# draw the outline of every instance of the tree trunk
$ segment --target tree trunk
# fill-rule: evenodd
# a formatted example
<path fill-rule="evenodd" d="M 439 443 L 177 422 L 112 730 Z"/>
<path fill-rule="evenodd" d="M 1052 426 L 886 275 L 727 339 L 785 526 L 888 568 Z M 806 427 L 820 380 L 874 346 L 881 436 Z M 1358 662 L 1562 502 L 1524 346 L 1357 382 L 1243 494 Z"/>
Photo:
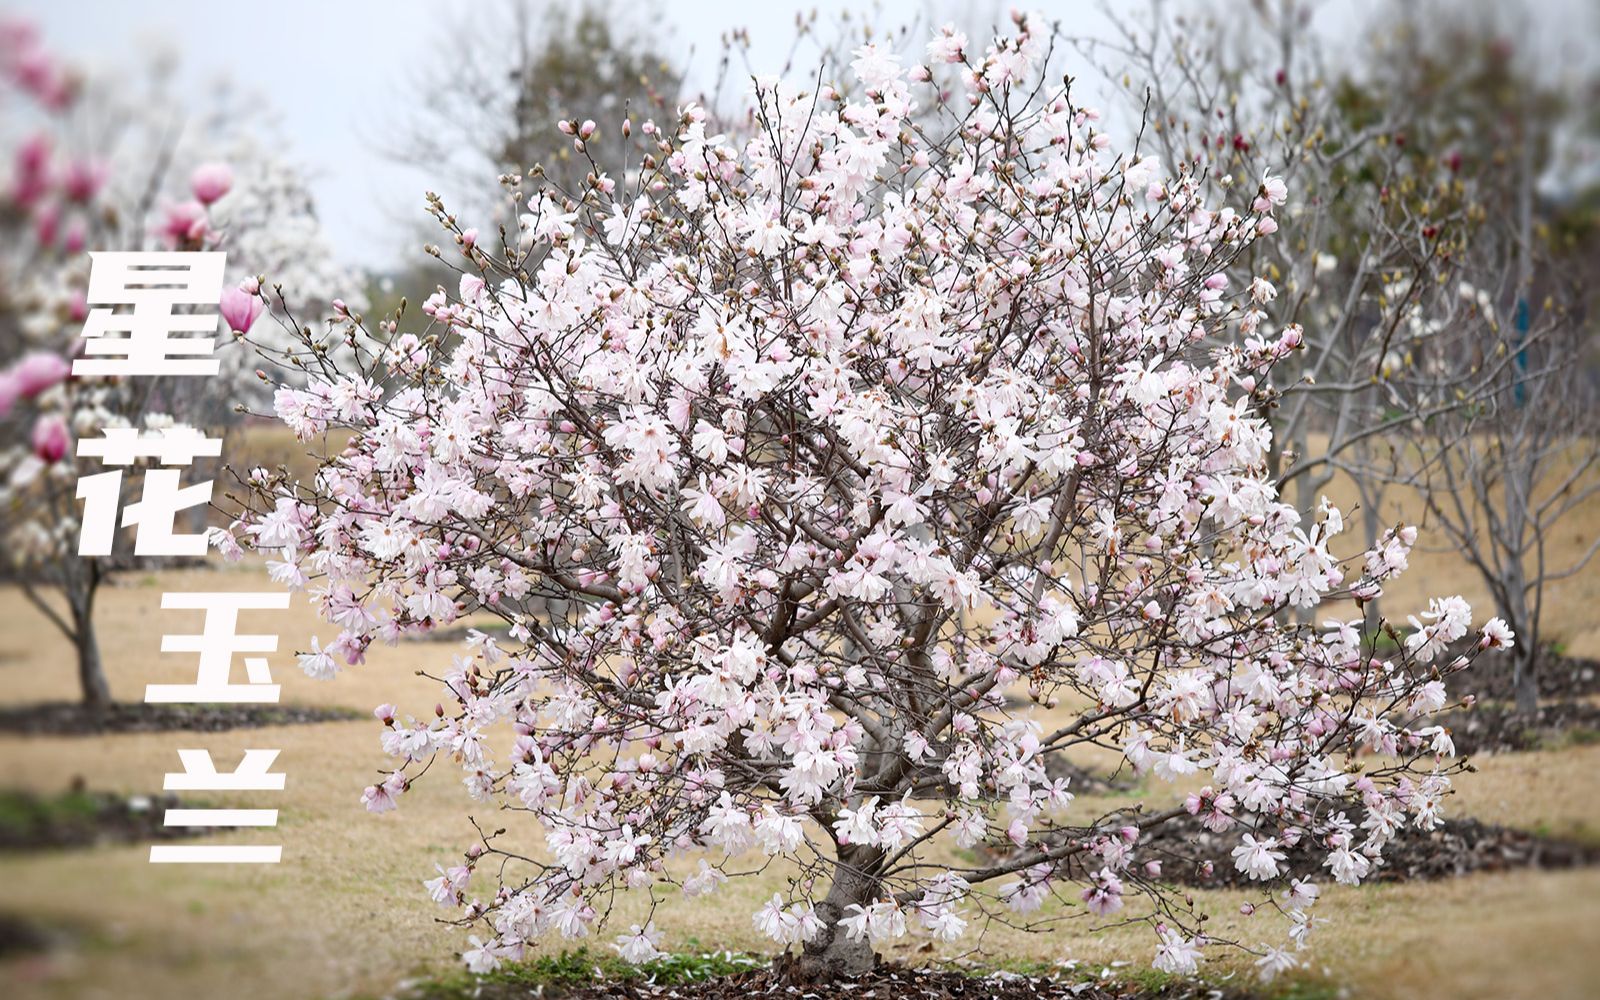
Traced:
<path fill-rule="evenodd" d="M 1368 482 L 1365 477 L 1355 476 L 1360 499 L 1363 529 L 1363 545 L 1369 549 L 1377 544 L 1384 529 L 1380 512 L 1383 487 Z M 1364 635 L 1370 638 L 1377 637 L 1382 619 L 1381 597 L 1364 603 L 1363 612 L 1363 625 Z"/>
<path fill-rule="evenodd" d="M 1519 546 L 1513 550 L 1513 557 L 1507 560 L 1505 617 L 1516 633 L 1514 646 L 1511 652 L 1516 713 L 1531 718 L 1538 711 L 1538 687 L 1536 669 L 1537 646 L 1539 639 L 1536 619 L 1526 600 L 1527 590 Z M 1508 506 L 1518 511 L 1526 507 L 1514 499 Z M 1520 496 L 1517 490 L 1507 490 L 1514 497 Z"/>
<path fill-rule="evenodd" d="M 92 620 L 92 594 L 84 607 L 75 602 L 72 607 L 79 680 L 84 704 L 93 714 L 103 713 L 111 704 L 111 694 L 105 673 Z"/>
<path fill-rule="evenodd" d="M 1532 717 L 1538 713 L 1538 687 L 1535 663 L 1536 650 L 1531 642 L 1526 643 L 1520 642 L 1512 649 L 1513 663 L 1513 676 L 1516 713 L 1521 716 Z"/>
<path fill-rule="evenodd" d="M 883 852 L 877 849 L 842 846 L 838 852 L 838 861 L 827 897 L 815 907 L 824 927 L 815 938 L 805 944 L 803 952 L 787 968 L 787 978 L 798 983 L 815 983 L 856 976 L 871 970 L 877 961 L 869 940 L 852 940 L 838 923 L 852 904 L 866 906 L 877 899 L 880 887 L 876 869 L 883 859 Z"/>

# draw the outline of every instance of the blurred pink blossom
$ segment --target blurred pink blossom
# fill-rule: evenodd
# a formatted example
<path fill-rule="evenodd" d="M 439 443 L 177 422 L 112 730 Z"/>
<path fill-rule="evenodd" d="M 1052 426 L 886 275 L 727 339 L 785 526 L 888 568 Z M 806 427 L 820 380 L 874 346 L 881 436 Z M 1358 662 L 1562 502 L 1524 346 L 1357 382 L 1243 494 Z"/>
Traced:
<path fill-rule="evenodd" d="M 201 165 L 194 170 L 190 178 L 191 189 L 196 199 L 201 203 L 208 206 L 225 196 L 231 189 L 234 179 L 233 172 L 227 164 L 218 162 L 210 162 Z"/>
<path fill-rule="evenodd" d="M 20 394 L 20 390 L 16 376 L 10 371 L 0 372 L 0 418 L 8 417 Z"/>
<path fill-rule="evenodd" d="M 176 248 L 189 244 L 202 243 L 207 233 L 209 220 L 205 208 L 198 200 L 167 204 L 164 210 L 164 218 L 156 230 L 157 235 L 170 247 Z"/>
<path fill-rule="evenodd" d="M 18 55 L 11 69 L 14 77 L 21 88 L 32 95 L 42 104 L 49 108 L 56 109 L 63 107 L 70 101 L 71 87 L 63 68 L 42 49 L 36 47 L 25 50 Z"/>
<path fill-rule="evenodd" d="M 63 250 L 69 254 L 79 254 L 87 247 L 88 239 L 87 223 L 82 216 L 76 216 L 69 223 L 63 235 L 61 245 Z"/>
<path fill-rule="evenodd" d="M 54 245 L 59 234 L 60 212 L 59 207 L 53 203 L 43 203 L 33 212 L 33 222 L 35 239 L 41 247 L 50 247 Z"/>
<path fill-rule="evenodd" d="M 26 140 L 17 150 L 12 187 L 10 198 L 19 206 L 29 206 L 47 193 L 49 185 L 49 164 L 51 141 L 47 134 L 39 133 Z"/>
<path fill-rule="evenodd" d="M 17 54 L 35 48 L 39 41 L 38 29 L 32 22 L 23 17 L 7 14 L 0 18 L 0 58 L 12 58 Z"/>
<path fill-rule="evenodd" d="M 59 355 L 45 351 L 35 351 L 24 356 L 13 366 L 8 374 L 16 380 L 17 391 L 21 396 L 29 398 L 35 397 L 65 380 L 70 372 L 70 364 Z"/>
<path fill-rule="evenodd" d="M 53 59 L 42 45 L 36 26 L 25 19 L 7 17 L 0 25 L 0 70 L 22 90 L 32 95 L 47 108 L 57 111 L 69 104 L 76 92 L 75 79 L 67 67 Z"/>
<path fill-rule="evenodd" d="M 62 193 L 70 202 L 87 203 L 94 199 L 104 185 L 109 175 L 109 168 L 104 164 L 91 161 L 77 161 L 69 164 L 61 180 Z"/>
<path fill-rule="evenodd" d="M 37 420 L 34 426 L 32 436 L 32 445 L 35 455 L 45 462 L 54 464 L 66 456 L 69 446 L 69 435 L 66 423 L 61 417 L 53 415 L 44 415 Z"/>

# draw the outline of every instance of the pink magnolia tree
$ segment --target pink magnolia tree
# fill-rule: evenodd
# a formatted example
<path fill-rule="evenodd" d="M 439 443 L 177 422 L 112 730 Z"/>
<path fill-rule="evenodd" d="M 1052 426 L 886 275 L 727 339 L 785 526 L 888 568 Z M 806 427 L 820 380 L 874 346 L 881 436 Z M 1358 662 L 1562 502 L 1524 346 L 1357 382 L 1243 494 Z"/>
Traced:
<path fill-rule="evenodd" d="M 1273 328 L 1265 278 L 1237 288 L 1224 274 L 1274 229 L 1285 186 L 1270 177 L 1237 186 L 1238 204 L 1204 204 L 1197 179 L 1113 148 L 1096 117 L 1038 71 L 1056 36 L 1036 20 L 1018 17 L 1014 34 L 977 45 L 950 29 L 928 45 L 928 66 L 907 69 L 870 44 L 856 52 L 849 94 L 760 80 L 748 140 L 710 134 L 695 105 L 669 125 L 641 124 L 652 149 L 619 180 L 594 171 L 580 192 L 540 186 L 502 258 L 438 207 L 461 252 L 459 295 L 430 298 L 422 331 L 346 320 L 361 364 L 343 368 L 312 347 L 285 359 L 313 377 L 276 395 L 276 413 L 303 441 L 336 441 L 309 482 L 255 469 L 244 515 L 220 544 L 271 552 L 274 576 L 308 592 L 339 638 L 300 657 L 314 677 L 362 662 L 370 647 L 486 613 L 509 627 L 505 635 L 476 630 L 441 676 L 446 702 L 418 719 L 380 706 L 389 769 L 362 797 L 374 813 L 396 809 L 423 772 L 457 765 L 471 800 L 505 812 L 427 891 L 479 931 L 464 958 L 484 971 L 546 937 L 585 937 L 625 891 L 656 905 L 764 871 L 781 888 L 751 916 L 806 979 L 862 970 L 880 945 L 913 932 L 952 942 L 990 918 L 1039 927 L 1066 916 L 1152 927 L 1157 969 L 1193 972 L 1208 945 L 1233 943 L 1256 954 L 1265 975 L 1297 964 L 1319 880 L 1281 887 L 1286 846 L 1312 844 L 1330 880 L 1354 884 L 1383 864 L 1384 846 L 1406 826 L 1434 827 L 1457 763 L 1448 733 L 1427 721 L 1447 700 L 1441 678 L 1469 661 L 1439 654 L 1472 627 L 1459 597 L 1433 601 L 1398 652 L 1363 646 L 1358 606 L 1405 566 L 1416 529 L 1396 524 L 1371 551 L 1338 554 L 1342 514 L 1325 503 L 1312 523 L 1280 500 L 1266 468 L 1271 435 L 1256 410 L 1274 363 L 1302 346 L 1297 330 Z M 1140 849 L 1147 830 L 1185 812 L 1247 831 L 1235 860 L 1284 924 L 1226 943 Z M 1047 755 L 1110 748 L 1132 769 L 1176 784 L 1172 807 L 1100 814 L 1045 768 Z M 648 919 L 617 940 L 631 960 L 655 955 L 659 933 Z M 580 156 L 605 138 L 593 123 L 562 122 Z M 1477 647 L 1508 645 L 1505 626 L 1490 621 Z M 1319 628 L 1285 612 L 1328 605 Z"/>
<path fill-rule="evenodd" d="M 191 196 L 157 199 L 182 187 L 165 176 L 168 161 L 160 159 L 136 181 L 113 170 L 111 148 L 87 137 L 100 134 L 89 78 L 48 49 L 27 21 L 0 22 L 0 97 L 11 111 L 0 144 L 10 162 L 9 175 L 0 187 L 0 415 L 0 534 L 7 550 L 3 572 L 73 646 L 83 704 L 95 712 L 112 702 L 93 619 L 96 597 L 110 567 L 107 559 L 76 559 L 78 521 L 76 440 L 110 427 L 172 425 L 171 408 L 155 405 L 150 385 L 137 386 L 123 379 L 71 379 L 71 363 L 88 310 L 85 300 L 91 249 L 212 249 L 217 237 L 210 207 L 229 193 L 232 172 L 222 163 L 203 164 L 194 171 Z"/>
<path fill-rule="evenodd" d="M 216 432 L 230 421 L 234 402 L 262 389 L 249 349 L 220 349 L 221 378 L 71 378 L 72 360 L 82 347 L 91 251 L 226 250 L 232 267 L 219 307 L 226 328 L 249 332 L 267 306 L 267 296 L 252 272 L 279 275 L 297 288 L 296 312 L 330 291 L 332 267 L 298 172 L 236 136 L 228 113 L 197 117 L 159 88 L 147 91 L 119 75 L 115 81 L 88 75 L 49 49 L 31 23 L 0 18 L 0 165 L 0 538 L 6 551 L 0 570 L 73 645 L 83 704 L 98 712 L 112 701 L 93 620 L 98 588 L 115 567 L 129 565 L 130 555 L 78 559 L 79 476 L 104 471 L 98 459 L 77 460 L 77 441 L 113 428 L 167 429 L 181 424 Z M 203 459 L 194 469 L 201 481 L 213 474 Z M 130 498 L 141 477 L 126 476 L 123 484 Z M 189 511 L 204 527 L 206 508 Z M 186 124 L 195 138 L 176 139 Z M 275 304 L 286 315 L 291 307 L 279 297 Z M 217 158 L 225 151 L 238 169 Z"/>

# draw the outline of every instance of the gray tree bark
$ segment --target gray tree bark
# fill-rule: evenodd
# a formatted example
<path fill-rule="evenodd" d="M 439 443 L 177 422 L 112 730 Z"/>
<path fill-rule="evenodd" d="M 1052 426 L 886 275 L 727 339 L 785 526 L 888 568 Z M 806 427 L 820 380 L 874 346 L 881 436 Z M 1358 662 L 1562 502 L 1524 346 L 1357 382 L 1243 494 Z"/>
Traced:
<path fill-rule="evenodd" d="M 791 964 L 788 973 L 790 979 L 800 983 L 822 982 L 859 975 L 871 970 L 876 962 L 876 956 L 868 940 L 852 940 L 838 923 L 852 904 L 866 906 L 877 899 L 881 885 L 876 869 L 885 857 L 880 849 L 841 846 L 838 851 L 838 860 L 828 894 L 815 910 L 825 926 L 814 939 L 806 943 L 802 952 Z"/>
<path fill-rule="evenodd" d="M 92 711 L 101 712 L 110 706 L 112 699 L 92 619 L 93 595 L 89 594 L 83 602 L 74 600 L 72 608 L 75 646 L 79 681 L 84 705 Z"/>

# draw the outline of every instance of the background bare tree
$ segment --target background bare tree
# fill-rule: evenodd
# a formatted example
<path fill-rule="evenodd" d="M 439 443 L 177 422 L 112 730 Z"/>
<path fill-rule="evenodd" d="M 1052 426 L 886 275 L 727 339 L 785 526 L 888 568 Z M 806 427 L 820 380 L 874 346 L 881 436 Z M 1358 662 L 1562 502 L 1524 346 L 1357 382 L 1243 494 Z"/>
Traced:
<path fill-rule="evenodd" d="M 461 8 L 434 47 L 432 60 L 418 65 L 403 111 L 384 145 L 392 159 L 427 167 L 427 184 L 441 186 L 450 203 L 471 218 L 493 220 L 515 240 L 518 212 L 526 211 L 523 180 L 536 168 L 567 190 L 582 190 L 593 161 L 618 181 L 639 164 L 645 138 L 639 131 L 625 138 L 612 127 L 580 155 L 556 124 L 562 120 L 618 122 L 626 109 L 632 119 L 670 120 L 680 96 L 684 58 L 671 54 L 663 18 L 647 4 L 626 6 L 605 0 L 566 4 L 550 0 L 494 0 Z M 414 307 L 455 277 L 435 259 L 410 252 L 439 233 L 420 201 L 403 205 L 400 228 L 408 234 L 405 270 L 373 277 L 366 291 L 377 313 L 389 312 L 405 299 Z"/>
<path fill-rule="evenodd" d="M 500 197 L 497 175 L 523 176 L 537 166 L 568 190 L 577 188 L 591 168 L 588 158 L 576 155 L 572 140 L 556 129 L 557 120 L 608 122 L 604 141 L 593 143 L 589 155 L 614 177 L 637 165 L 647 137 L 637 133 L 626 139 L 610 127 L 627 113 L 637 120 L 649 117 L 670 121 L 681 88 L 682 58 L 671 53 L 659 14 L 646 5 L 620 5 L 607 0 L 588 0 L 576 5 L 536 0 L 498 0 L 466 9 L 436 47 L 437 61 L 419 68 L 409 121 L 400 123 L 394 148 L 396 157 L 429 165 L 430 173 L 460 187 L 449 195 L 454 204 L 477 207 L 485 196 Z"/>
<path fill-rule="evenodd" d="M 1593 362 L 1592 291 L 1593 216 L 1582 205 L 1540 204 L 1536 192 L 1537 138 L 1530 138 L 1520 155 L 1502 161 L 1504 198 L 1480 203 L 1484 219 L 1461 254 L 1460 284 L 1440 289 L 1417 309 L 1443 339 L 1432 353 L 1414 363 L 1441 389 L 1464 403 L 1440 407 L 1392 429 L 1362 462 L 1346 466 L 1358 479 L 1396 482 L 1419 489 L 1432 527 L 1442 531 L 1479 574 L 1519 639 L 1510 661 L 1517 712 L 1527 715 L 1538 710 L 1542 612 L 1547 585 L 1582 571 L 1600 548 L 1600 540 L 1570 539 L 1562 529 L 1562 519 L 1600 491 L 1600 385 Z M 1515 144 L 1538 119 L 1531 114 L 1506 118 L 1504 138 Z"/>
<path fill-rule="evenodd" d="M 1272 259 L 1241 261 L 1241 272 L 1274 275 L 1273 321 L 1301 325 L 1309 351 L 1286 365 L 1282 391 L 1262 398 L 1262 411 L 1274 424 L 1278 478 L 1302 513 L 1309 516 L 1339 471 L 1351 474 L 1369 542 L 1385 529 L 1381 513 L 1386 488 L 1399 481 L 1421 490 L 1436 519 L 1453 506 L 1452 485 L 1438 466 L 1397 468 L 1395 454 L 1415 456 L 1464 435 L 1481 448 L 1490 429 L 1499 441 L 1495 468 L 1450 467 L 1497 495 L 1490 507 L 1497 521 L 1517 520 L 1517 530 L 1478 540 L 1485 583 L 1533 648 L 1538 636 L 1538 580 L 1548 569 L 1536 548 L 1572 504 L 1531 500 L 1557 453 L 1577 464 L 1554 484 L 1563 497 L 1584 482 L 1585 463 L 1571 452 L 1587 432 L 1585 421 L 1555 417 L 1580 401 L 1593 371 L 1581 297 L 1568 295 L 1511 343 L 1503 319 L 1519 310 L 1528 323 L 1536 254 L 1563 258 L 1567 273 L 1582 263 L 1571 236 L 1593 218 L 1592 201 L 1573 191 L 1561 217 L 1534 195 L 1559 138 L 1593 140 L 1594 122 L 1577 117 L 1561 86 L 1535 72 L 1497 8 L 1456 7 L 1447 18 L 1427 3 L 1384 8 L 1362 34 L 1363 44 L 1330 52 L 1311 27 L 1317 7 L 1297 0 L 1262 0 L 1209 15 L 1154 2 L 1140 15 L 1118 19 L 1120 38 L 1079 44 L 1102 73 L 1151 109 L 1151 139 L 1166 162 L 1195 164 L 1215 187 L 1255 183 L 1267 172 L 1285 176 L 1298 199 L 1291 213 L 1296 239 L 1260 245 Z M 1466 324 L 1456 290 L 1464 281 L 1488 292 L 1490 304 Z M 1567 244 L 1533 248 L 1536 229 L 1560 225 Z M 1564 369 L 1549 372 L 1530 360 L 1536 350 L 1567 357 Z M 1463 534 L 1480 534 L 1496 525 L 1455 515 Z M 1370 628 L 1380 619 L 1376 601 L 1366 608 Z M 1506 399 L 1550 402 L 1507 409 Z"/>

